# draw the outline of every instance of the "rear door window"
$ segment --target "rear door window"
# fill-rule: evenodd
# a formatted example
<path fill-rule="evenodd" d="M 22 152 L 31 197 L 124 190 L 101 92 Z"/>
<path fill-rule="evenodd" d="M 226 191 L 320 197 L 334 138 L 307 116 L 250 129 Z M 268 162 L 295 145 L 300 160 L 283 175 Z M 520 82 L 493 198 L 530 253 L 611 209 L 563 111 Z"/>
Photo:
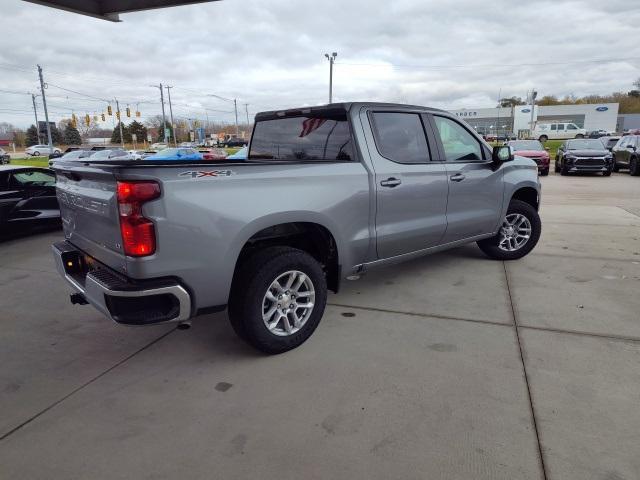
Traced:
<path fill-rule="evenodd" d="M 557 126 L 556 124 L 552 124 L 551 126 L 551 130 L 553 131 L 557 130 Z"/>
<path fill-rule="evenodd" d="M 294 162 L 339 161 L 348 161 L 354 159 L 351 134 L 345 111 L 340 113 L 308 115 L 264 120 L 257 121 L 253 134 L 248 159 L 258 161 L 290 161 Z"/>
<path fill-rule="evenodd" d="M 563 124 L 558 124 L 557 127 L 558 131 L 564 131 L 565 129 L 565 125 Z"/>
<path fill-rule="evenodd" d="M 371 116 L 376 146 L 380 154 L 393 162 L 407 164 L 417 164 L 430 162 L 430 154 L 422 121 L 419 114 L 406 112 L 373 112 Z"/>

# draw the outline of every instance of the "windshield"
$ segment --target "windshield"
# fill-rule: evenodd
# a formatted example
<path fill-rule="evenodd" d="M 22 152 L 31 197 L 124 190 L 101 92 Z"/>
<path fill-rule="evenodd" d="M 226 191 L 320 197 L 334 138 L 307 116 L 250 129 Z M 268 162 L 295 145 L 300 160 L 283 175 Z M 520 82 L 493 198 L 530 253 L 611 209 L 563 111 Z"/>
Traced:
<path fill-rule="evenodd" d="M 352 156 L 350 131 L 345 112 L 332 115 L 322 114 L 311 116 L 305 116 L 291 117 L 260 121 L 256 123 L 249 154 L 249 160 L 319 161 L 331 161 L 350 160 Z"/>
<path fill-rule="evenodd" d="M 544 149 L 543 145 L 539 141 L 535 140 L 522 140 L 518 141 L 513 141 L 508 143 L 509 147 L 510 145 L 514 151 L 523 151 L 528 150 L 539 151 L 543 151 Z"/>
<path fill-rule="evenodd" d="M 567 142 L 567 150 L 603 150 L 603 145 L 601 141 L 597 139 L 574 139 L 576 140 L 571 140 Z"/>

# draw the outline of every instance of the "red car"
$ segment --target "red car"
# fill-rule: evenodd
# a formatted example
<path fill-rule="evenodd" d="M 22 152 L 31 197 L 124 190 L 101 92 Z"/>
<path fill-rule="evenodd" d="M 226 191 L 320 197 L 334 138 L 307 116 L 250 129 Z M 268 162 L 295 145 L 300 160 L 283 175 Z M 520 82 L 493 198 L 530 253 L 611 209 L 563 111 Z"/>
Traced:
<path fill-rule="evenodd" d="M 506 143 L 512 148 L 514 154 L 528 158 L 529 158 L 535 161 L 538 167 L 539 174 L 542 176 L 547 176 L 549 172 L 550 158 L 549 152 L 545 148 L 538 140 L 513 140 Z"/>
<path fill-rule="evenodd" d="M 203 160 L 226 160 L 228 154 L 224 149 L 220 148 L 212 148 L 210 149 L 200 149 L 199 151 L 203 156 Z"/>

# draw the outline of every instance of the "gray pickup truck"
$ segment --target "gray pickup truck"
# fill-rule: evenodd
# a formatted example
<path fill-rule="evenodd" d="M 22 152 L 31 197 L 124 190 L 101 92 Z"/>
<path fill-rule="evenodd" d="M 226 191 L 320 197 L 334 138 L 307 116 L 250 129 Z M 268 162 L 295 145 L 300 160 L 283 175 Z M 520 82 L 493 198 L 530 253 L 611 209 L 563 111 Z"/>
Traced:
<path fill-rule="evenodd" d="M 342 279 L 355 279 L 369 270 L 475 241 L 490 258 L 505 260 L 520 259 L 534 248 L 542 231 L 539 216 L 540 186 L 534 161 L 514 156 L 508 146 L 491 148 L 467 125 L 445 111 L 423 107 L 377 103 L 346 103 L 257 114 L 246 162 L 202 161 L 103 160 L 57 161 L 54 166 L 65 240 L 52 246 L 58 270 L 76 292 L 70 296 L 73 303 L 89 303 L 119 324 L 138 325 L 188 321 L 193 317 L 227 309 L 237 335 L 266 353 L 280 353 L 299 346 L 313 333 L 323 314 L 329 290 L 337 293 Z"/>

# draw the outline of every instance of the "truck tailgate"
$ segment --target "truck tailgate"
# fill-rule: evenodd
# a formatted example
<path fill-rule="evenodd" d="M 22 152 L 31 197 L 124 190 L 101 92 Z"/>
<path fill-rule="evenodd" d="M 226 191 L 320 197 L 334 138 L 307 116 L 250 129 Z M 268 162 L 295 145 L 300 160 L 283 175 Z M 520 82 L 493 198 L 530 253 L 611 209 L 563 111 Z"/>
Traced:
<path fill-rule="evenodd" d="M 57 193 L 65 237 L 70 242 L 101 262 L 120 272 L 126 271 L 125 257 L 122 246 L 116 191 L 116 179 L 112 172 L 102 169 L 85 166 L 75 166 L 68 163 L 54 165 L 57 176 Z"/>

